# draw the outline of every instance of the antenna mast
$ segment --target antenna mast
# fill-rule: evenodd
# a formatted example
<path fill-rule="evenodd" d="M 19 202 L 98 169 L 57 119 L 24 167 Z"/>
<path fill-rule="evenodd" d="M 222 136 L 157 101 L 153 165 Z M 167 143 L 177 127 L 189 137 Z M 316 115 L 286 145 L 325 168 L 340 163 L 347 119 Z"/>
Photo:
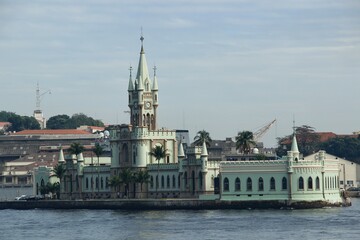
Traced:
<path fill-rule="evenodd" d="M 51 90 L 50 89 L 46 91 L 41 94 L 40 93 L 39 83 L 37 81 L 36 97 L 36 110 L 40 110 L 41 97 L 46 94 L 48 93 L 51 94 Z"/>

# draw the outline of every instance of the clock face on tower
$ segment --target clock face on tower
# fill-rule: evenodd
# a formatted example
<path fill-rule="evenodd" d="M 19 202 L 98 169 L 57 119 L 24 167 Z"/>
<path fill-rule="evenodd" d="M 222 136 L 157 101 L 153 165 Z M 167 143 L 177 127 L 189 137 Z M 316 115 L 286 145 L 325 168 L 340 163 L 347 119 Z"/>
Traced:
<path fill-rule="evenodd" d="M 151 106 L 151 103 L 149 102 L 145 102 L 145 106 L 148 110 Z"/>

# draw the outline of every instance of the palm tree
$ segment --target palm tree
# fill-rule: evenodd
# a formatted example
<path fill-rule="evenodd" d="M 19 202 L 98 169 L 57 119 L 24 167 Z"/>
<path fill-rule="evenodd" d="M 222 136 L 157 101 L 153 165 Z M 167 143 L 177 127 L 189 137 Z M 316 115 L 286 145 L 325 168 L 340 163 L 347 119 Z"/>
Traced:
<path fill-rule="evenodd" d="M 142 192 L 142 186 L 144 183 L 148 183 L 150 178 L 150 176 L 147 171 L 148 170 L 141 170 L 135 174 L 135 181 L 139 183 L 140 183 L 140 196 Z"/>
<path fill-rule="evenodd" d="M 76 156 L 83 152 L 84 150 L 84 146 L 82 144 L 75 142 L 71 144 L 69 149 L 68 150 L 71 154 L 75 154 Z"/>
<path fill-rule="evenodd" d="M 210 136 L 209 132 L 208 132 L 204 130 L 200 131 L 198 131 L 196 136 L 194 138 L 194 144 L 197 146 L 202 146 L 203 142 L 205 141 L 206 146 L 209 147 L 212 141 L 212 140 Z"/>
<path fill-rule="evenodd" d="M 254 137 L 252 132 L 250 131 L 241 131 L 243 132 L 238 132 L 238 134 L 235 139 L 236 141 L 236 149 L 237 149 L 246 154 L 250 153 L 251 147 L 257 144 L 256 143 L 254 140 Z"/>
<path fill-rule="evenodd" d="M 66 171 L 66 167 L 62 164 L 57 164 L 57 166 L 56 164 L 52 170 L 51 169 L 52 175 L 49 176 L 51 177 L 55 177 L 59 178 L 60 183 L 61 183 L 61 182 L 65 175 Z M 60 184 L 59 185 L 59 189 L 58 193 L 59 193 L 57 197 L 60 198 Z"/>
<path fill-rule="evenodd" d="M 99 143 L 96 143 L 95 147 L 92 149 L 93 153 L 97 156 L 98 164 L 97 173 L 98 171 L 98 180 L 100 183 L 99 169 L 100 164 L 99 161 L 99 157 L 103 154 L 103 150 L 102 145 L 101 147 Z M 100 189 L 100 184 L 98 186 L 98 193 Z"/>
<path fill-rule="evenodd" d="M 122 182 L 119 176 L 112 176 L 109 180 L 109 182 L 108 182 L 111 187 L 114 187 L 116 192 L 119 193 L 120 191 L 120 187 L 122 183 Z"/>
<path fill-rule="evenodd" d="M 126 197 L 128 198 L 129 189 L 129 185 L 134 179 L 134 174 L 131 170 L 130 168 L 126 168 L 122 169 L 119 175 L 121 183 L 124 184 L 125 192 Z"/>
<path fill-rule="evenodd" d="M 149 154 L 154 157 L 158 162 L 157 174 L 156 189 L 156 194 L 157 196 L 157 192 L 159 183 L 159 168 L 160 160 L 166 156 L 166 148 L 165 150 L 163 146 L 155 146 L 151 151 Z"/>

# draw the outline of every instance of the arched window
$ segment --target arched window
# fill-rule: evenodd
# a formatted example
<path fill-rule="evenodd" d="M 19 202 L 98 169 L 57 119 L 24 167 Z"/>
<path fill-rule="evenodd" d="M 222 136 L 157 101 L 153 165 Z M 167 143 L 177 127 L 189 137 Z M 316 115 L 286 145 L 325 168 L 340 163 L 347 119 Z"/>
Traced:
<path fill-rule="evenodd" d="M 316 177 L 316 190 L 320 190 L 320 181 L 319 177 Z"/>
<path fill-rule="evenodd" d="M 247 178 L 247 191 L 252 191 L 252 180 L 249 176 L 249 178 Z"/>
<path fill-rule="evenodd" d="M 309 177 L 308 180 L 308 190 L 312 190 L 313 188 L 313 182 L 311 177 Z"/>
<path fill-rule="evenodd" d="M 168 174 L 167 179 L 167 188 L 170 188 L 170 176 Z"/>
<path fill-rule="evenodd" d="M 225 178 L 224 181 L 223 186 L 224 184 L 224 191 L 229 191 L 229 182 L 228 178 Z"/>
<path fill-rule="evenodd" d="M 164 176 L 161 176 L 161 188 L 164 188 L 164 184 L 165 180 L 164 182 Z"/>
<path fill-rule="evenodd" d="M 153 188 L 154 184 L 154 180 L 152 175 L 150 178 L 150 188 Z"/>
<path fill-rule="evenodd" d="M 235 180 L 235 191 L 241 191 L 241 183 L 239 178 L 237 177 Z"/>
<path fill-rule="evenodd" d="M 261 176 L 258 181 L 258 191 L 263 191 L 264 190 L 264 186 L 263 179 Z"/>
<path fill-rule="evenodd" d="M 298 183 L 298 189 L 300 190 L 304 190 L 304 182 L 303 177 L 300 177 Z"/>
<path fill-rule="evenodd" d="M 275 180 L 274 177 L 271 177 L 270 182 L 270 190 L 275 190 L 276 188 Z"/>
<path fill-rule="evenodd" d="M 287 181 L 286 177 L 283 177 L 282 180 L 282 190 L 287 190 Z"/>
<path fill-rule="evenodd" d="M 198 179 L 199 183 L 199 189 L 201 190 L 203 186 L 203 180 L 202 173 L 203 172 L 199 171 Z"/>
<path fill-rule="evenodd" d="M 175 188 L 176 186 L 176 179 L 174 174 L 172 177 L 172 187 Z"/>
<path fill-rule="evenodd" d="M 184 174 L 184 185 L 186 188 L 188 184 L 187 173 L 186 171 Z"/>

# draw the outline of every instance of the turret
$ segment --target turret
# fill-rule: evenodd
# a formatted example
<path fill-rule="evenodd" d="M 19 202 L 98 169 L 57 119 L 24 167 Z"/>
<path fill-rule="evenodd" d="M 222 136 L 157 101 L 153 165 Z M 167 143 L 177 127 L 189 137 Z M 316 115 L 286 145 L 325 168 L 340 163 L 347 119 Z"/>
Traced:
<path fill-rule="evenodd" d="M 298 146 L 296 138 L 296 134 L 294 133 L 292 142 L 291 151 L 293 153 L 293 157 L 295 161 L 298 161 L 300 157 L 300 153 L 298 149 Z"/>
<path fill-rule="evenodd" d="M 158 83 L 156 75 L 156 71 L 157 69 L 155 65 L 154 67 L 154 77 L 152 89 L 153 95 L 153 103 L 156 107 L 158 104 Z"/>
<path fill-rule="evenodd" d="M 178 152 L 178 159 L 179 169 L 179 173 L 183 173 L 183 162 L 185 158 L 184 149 L 183 150 L 183 145 L 180 141 Z"/>
<path fill-rule="evenodd" d="M 81 154 L 80 152 L 77 156 L 77 173 L 79 176 L 83 176 L 84 160 L 82 152 Z"/>
<path fill-rule="evenodd" d="M 208 156 L 207 147 L 205 141 L 203 143 L 201 155 L 202 171 L 203 172 L 207 172 L 207 166 Z"/>
<path fill-rule="evenodd" d="M 64 164 L 65 162 L 63 150 L 60 146 L 59 158 L 58 161 L 59 164 Z"/>

